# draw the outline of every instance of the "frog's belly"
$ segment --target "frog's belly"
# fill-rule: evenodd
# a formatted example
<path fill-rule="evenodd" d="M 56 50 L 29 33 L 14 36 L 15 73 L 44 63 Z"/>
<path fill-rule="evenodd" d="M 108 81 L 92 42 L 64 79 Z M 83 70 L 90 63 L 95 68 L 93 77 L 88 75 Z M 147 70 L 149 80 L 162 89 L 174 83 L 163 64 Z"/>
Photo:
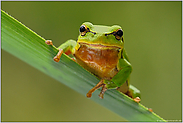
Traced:
<path fill-rule="evenodd" d="M 84 45 L 83 45 L 77 50 L 76 50 L 74 55 L 76 59 L 76 63 L 77 62 L 86 69 L 92 73 L 100 78 L 104 79 L 108 79 L 109 80 L 118 72 L 117 68 L 117 64 L 119 59 L 118 60 L 118 55 L 119 51 L 116 49 L 110 49 L 94 48 L 88 47 Z"/>

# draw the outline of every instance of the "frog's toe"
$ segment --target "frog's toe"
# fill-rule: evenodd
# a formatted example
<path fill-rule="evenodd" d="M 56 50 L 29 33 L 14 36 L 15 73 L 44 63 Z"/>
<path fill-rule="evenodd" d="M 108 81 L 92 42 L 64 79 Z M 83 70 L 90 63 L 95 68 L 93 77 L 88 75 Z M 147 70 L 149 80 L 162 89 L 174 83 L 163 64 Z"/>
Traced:
<path fill-rule="evenodd" d="M 99 99 L 103 99 L 103 95 L 105 95 L 100 93 L 98 96 L 101 98 Z"/>
<path fill-rule="evenodd" d="M 152 108 L 148 108 L 149 111 L 152 112 L 153 112 Z"/>
<path fill-rule="evenodd" d="M 137 97 L 133 99 L 135 102 L 139 103 L 141 100 L 139 97 Z"/>
<path fill-rule="evenodd" d="M 44 42 L 48 45 L 53 45 L 52 41 L 51 40 L 47 40 Z"/>
<path fill-rule="evenodd" d="M 88 93 L 86 94 L 87 98 L 91 98 L 92 94 L 93 93 Z"/>
<path fill-rule="evenodd" d="M 103 99 L 104 94 L 107 89 L 106 85 L 104 83 L 101 91 L 99 95 L 100 98 Z"/>
<path fill-rule="evenodd" d="M 59 62 L 60 60 L 60 58 L 59 58 L 56 56 L 53 58 L 55 62 Z"/>
<path fill-rule="evenodd" d="M 76 62 L 75 58 L 71 58 L 72 60 Z"/>

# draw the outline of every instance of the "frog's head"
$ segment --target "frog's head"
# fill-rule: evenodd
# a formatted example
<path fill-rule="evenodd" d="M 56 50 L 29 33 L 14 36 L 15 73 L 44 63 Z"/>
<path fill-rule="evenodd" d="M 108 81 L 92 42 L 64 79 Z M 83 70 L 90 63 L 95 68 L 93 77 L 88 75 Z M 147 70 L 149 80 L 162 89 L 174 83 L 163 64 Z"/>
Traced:
<path fill-rule="evenodd" d="M 86 22 L 81 25 L 79 30 L 80 32 L 80 34 L 77 41 L 80 45 L 82 42 L 83 44 L 94 45 L 108 47 L 114 47 L 122 49 L 123 47 L 124 41 L 122 28 L 121 27 L 117 25 L 109 26 L 93 25 L 93 24 L 89 22 Z"/>

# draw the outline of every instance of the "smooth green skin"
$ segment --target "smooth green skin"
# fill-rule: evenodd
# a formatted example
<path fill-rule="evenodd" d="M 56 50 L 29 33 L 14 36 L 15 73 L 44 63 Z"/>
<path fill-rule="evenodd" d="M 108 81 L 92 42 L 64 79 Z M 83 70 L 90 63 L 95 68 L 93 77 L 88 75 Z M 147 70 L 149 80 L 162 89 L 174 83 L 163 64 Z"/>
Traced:
<path fill-rule="evenodd" d="M 124 48 L 124 40 L 123 35 L 120 40 L 117 40 L 113 34 L 111 34 L 109 33 L 111 33 L 117 30 L 117 29 L 121 29 L 121 27 L 117 25 L 109 26 L 93 25 L 93 24 L 89 22 L 86 22 L 81 25 L 85 25 L 88 29 L 89 28 L 91 32 L 88 32 L 83 36 L 80 34 L 77 41 L 73 40 L 69 40 L 59 46 L 57 49 L 63 49 L 64 52 L 70 50 L 72 54 L 73 54 L 75 50 L 77 50 L 79 44 L 77 43 L 82 42 L 90 44 L 98 44 L 106 46 L 112 46 L 119 47 L 121 48 L 119 52 L 119 59 L 117 67 L 119 71 L 110 81 L 108 80 L 104 80 L 104 84 L 105 83 L 107 88 L 109 89 L 113 89 L 114 88 L 119 87 L 126 82 L 129 78 L 129 76 L 132 71 L 132 67 L 129 61 L 128 57 Z M 129 89 L 131 92 L 132 90 L 133 97 L 140 97 L 140 91 L 136 88 L 128 83 Z M 106 34 L 110 34 L 111 35 L 104 36 Z M 97 34 L 92 34 L 95 33 Z M 123 38 L 123 42 L 122 39 L 122 38 Z M 122 55 L 123 57 L 120 56 Z"/>
<path fill-rule="evenodd" d="M 121 27 L 116 25 L 109 27 L 111 26 L 103 26 L 97 25 L 93 25 L 89 22 L 86 22 L 81 25 L 85 25 L 88 28 L 90 29 L 91 32 L 90 32 L 87 32 L 85 36 L 81 36 L 81 33 L 78 38 L 78 42 L 85 42 L 91 44 L 100 44 L 106 46 L 116 46 L 121 48 L 122 51 L 123 47 L 123 43 L 124 44 L 122 40 L 117 40 L 114 35 L 111 34 L 109 33 L 111 33 L 117 30 L 117 29 L 121 29 Z M 111 35 L 106 36 L 104 35 L 106 34 L 110 34 Z M 95 35 L 92 33 L 90 33 L 93 32 L 97 33 Z"/>

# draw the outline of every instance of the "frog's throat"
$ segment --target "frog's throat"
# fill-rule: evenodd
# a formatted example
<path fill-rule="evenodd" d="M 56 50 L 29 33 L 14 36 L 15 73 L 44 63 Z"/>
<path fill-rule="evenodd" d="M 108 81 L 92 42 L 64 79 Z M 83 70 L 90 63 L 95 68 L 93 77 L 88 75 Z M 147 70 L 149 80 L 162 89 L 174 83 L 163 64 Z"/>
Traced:
<path fill-rule="evenodd" d="M 90 43 L 82 42 L 78 42 L 79 45 L 83 45 L 93 48 L 98 49 L 112 49 L 121 50 L 122 48 L 122 47 L 114 45 L 105 45 L 107 44 L 103 45 L 100 43 Z M 80 46 L 77 47 L 79 48 Z"/>

